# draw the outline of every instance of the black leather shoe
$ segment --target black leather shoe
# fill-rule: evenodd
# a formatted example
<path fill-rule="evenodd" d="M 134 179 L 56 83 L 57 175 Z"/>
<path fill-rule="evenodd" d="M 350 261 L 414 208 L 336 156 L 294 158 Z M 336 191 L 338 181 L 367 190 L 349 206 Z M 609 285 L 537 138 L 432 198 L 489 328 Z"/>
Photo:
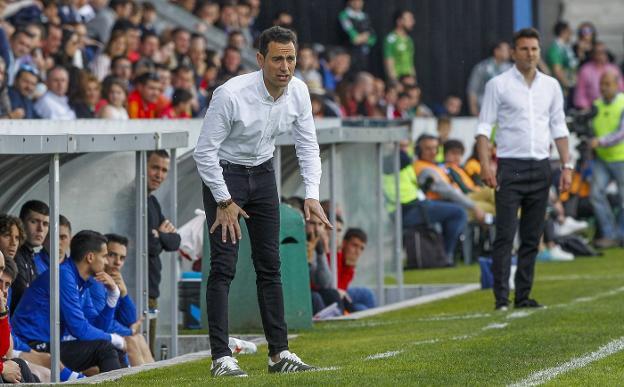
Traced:
<path fill-rule="evenodd" d="M 526 299 L 519 302 L 515 302 L 514 305 L 515 308 L 543 308 L 544 306 L 538 303 L 536 300 L 532 299 Z"/>

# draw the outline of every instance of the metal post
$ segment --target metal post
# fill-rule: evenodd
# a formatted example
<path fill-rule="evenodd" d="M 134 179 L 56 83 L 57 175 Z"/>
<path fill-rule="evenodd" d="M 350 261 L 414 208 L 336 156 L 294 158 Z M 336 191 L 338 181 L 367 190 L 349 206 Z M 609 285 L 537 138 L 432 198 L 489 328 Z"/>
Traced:
<path fill-rule="evenodd" d="M 178 279 L 179 275 L 178 270 L 178 265 L 177 252 L 170 253 L 171 271 L 172 298 L 171 303 L 171 333 L 170 356 L 175 358 L 178 354 Z M 177 184 L 178 180 L 177 173 L 177 154 L 176 149 L 170 149 L 170 189 L 170 207 L 169 214 L 172 223 L 177 227 Z"/>
<path fill-rule="evenodd" d="M 398 300 L 401 301 L 404 299 L 403 275 L 402 252 L 402 213 L 400 189 L 400 173 L 401 169 L 400 162 L 400 143 L 396 142 L 394 146 L 394 168 L 396 192 L 395 201 L 396 205 L 395 218 L 395 247 L 396 273 L 396 277 L 398 292 Z"/>
<path fill-rule="evenodd" d="M 60 320 L 59 297 L 59 221 L 60 205 L 59 182 L 60 178 L 59 169 L 59 155 L 55 154 L 51 156 L 49 167 L 49 201 L 50 213 L 49 222 L 50 226 L 49 230 L 50 242 L 49 260 L 50 268 L 50 322 L 49 320 L 50 338 L 51 370 L 51 382 L 55 383 L 60 381 L 59 369 L 60 359 Z"/>
<path fill-rule="evenodd" d="M 147 208 L 146 155 L 144 151 L 137 151 L 135 159 L 136 163 L 136 175 L 135 179 L 136 187 L 136 233 L 135 237 L 136 243 L 136 259 L 135 263 L 136 269 L 136 294 L 135 298 L 139 314 L 138 318 L 145 317 L 145 321 L 141 326 L 149 346 L 149 330 L 148 299 L 147 284 L 145 280 L 148 266 L 147 263 Z"/>
<path fill-rule="evenodd" d="M 278 194 L 278 196 L 281 200 L 281 182 L 282 178 L 281 157 L 281 148 L 280 146 L 276 146 L 275 150 L 273 163 L 274 165 L 276 183 Z"/>
<path fill-rule="evenodd" d="M 330 257 L 330 261 L 332 273 L 332 287 L 337 289 L 338 283 L 337 242 L 336 217 L 336 175 L 337 171 L 336 164 L 336 144 L 332 143 L 330 147 L 330 219 L 330 223 L 335 227 L 331 230 L 330 237 L 330 248 L 331 252 Z"/>
<path fill-rule="evenodd" d="M 383 246 L 384 242 L 383 237 L 383 224 L 384 214 L 383 191 L 383 154 L 382 143 L 378 143 L 376 146 L 377 159 L 376 192 L 377 216 L 376 228 L 377 234 L 376 256 L 377 258 L 377 291 L 378 305 L 385 305 L 384 294 L 384 265 Z"/>

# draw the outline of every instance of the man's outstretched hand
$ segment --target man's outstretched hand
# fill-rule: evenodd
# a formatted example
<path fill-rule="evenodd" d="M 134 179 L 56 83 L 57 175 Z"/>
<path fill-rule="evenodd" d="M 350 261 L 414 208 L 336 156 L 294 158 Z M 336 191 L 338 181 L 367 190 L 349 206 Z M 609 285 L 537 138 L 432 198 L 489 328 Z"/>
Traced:
<path fill-rule="evenodd" d="M 333 225 L 329 221 L 319 201 L 318 200 L 309 198 L 310 199 L 305 199 L 304 206 L 304 210 L 305 220 L 309 222 L 311 214 L 316 215 L 329 229 L 333 229 Z"/>

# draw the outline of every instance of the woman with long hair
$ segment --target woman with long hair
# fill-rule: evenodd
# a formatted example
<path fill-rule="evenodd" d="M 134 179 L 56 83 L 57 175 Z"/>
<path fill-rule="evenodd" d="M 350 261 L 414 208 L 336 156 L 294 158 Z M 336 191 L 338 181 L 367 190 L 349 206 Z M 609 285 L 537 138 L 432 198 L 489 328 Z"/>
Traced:
<path fill-rule="evenodd" d="M 112 58 L 119 56 L 125 56 L 127 53 L 127 38 L 125 32 L 120 30 L 114 31 L 105 49 L 98 54 L 91 64 L 90 69 L 100 82 L 108 75 L 110 74 Z"/>

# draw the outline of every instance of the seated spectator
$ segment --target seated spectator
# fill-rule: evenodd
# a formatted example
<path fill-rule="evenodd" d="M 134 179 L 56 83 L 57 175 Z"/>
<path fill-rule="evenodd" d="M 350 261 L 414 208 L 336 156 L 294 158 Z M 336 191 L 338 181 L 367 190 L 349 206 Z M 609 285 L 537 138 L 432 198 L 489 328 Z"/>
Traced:
<path fill-rule="evenodd" d="M 174 88 L 173 88 L 171 80 L 172 78 L 172 71 L 166 65 L 160 64 L 156 64 L 156 73 L 161 81 L 162 87 L 162 94 L 165 98 L 170 99 L 172 98 Z"/>
<path fill-rule="evenodd" d="M 375 104 L 370 102 L 370 97 L 373 93 L 374 81 L 374 77 L 369 73 L 365 72 L 361 72 L 356 74 L 354 81 L 347 95 L 346 99 L 342 101 L 342 107 L 345 111 L 345 115 L 349 117 L 370 117 L 374 115 L 374 108 Z"/>
<path fill-rule="evenodd" d="M 9 85 L 13 85 L 15 77 L 21 66 L 25 65 L 36 66 L 33 62 L 31 54 L 33 47 L 33 37 L 30 32 L 25 29 L 17 29 L 10 38 L 10 47 L 8 59 L 8 63 L 5 63 L 5 75 Z"/>
<path fill-rule="evenodd" d="M 592 60 L 582 66 L 578 73 L 577 84 L 574 97 L 574 105 L 580 109 L 589 109 L 594 101 L 601 97 L 600 90 L 600 80 L 603 74 L 608 71 L 617 75 L 618 81 L 618 91 L 624 91 L 624 80 L 619 68 L 614 64 L 609 62 L 607 47 L 603 42 L 596 42 L 592 54 Z"/>
<path fill-rule="evenodd" d="M 471 177 L 473 181 L 476 185 L 481 187 L 485 186 L 485 185 L 481 178 L 481 166 L 476 141 L 471 155 L 465 164 L 464 167 L 465 172 Z M 490 152 L 490 160 L 491 166 L 495 174 L 496 168 L 496 150 L 495 145 L 491 142 L 489 142 Z"/>
<path fill-rule="evenodd" d="M 171 38 L 174 44 L 174 50 L 172 60 L 169 64 L 170 69 L 174 69 L 182 65 L 188 66 L 192 65 L 189 56 L 188 56 L 190 48 L 191 34 L 188 30 L 182 27 L 179 27 L 174 29 L 171 33 Z"/>
<path fill-rule="evenodd" d="M 405 119 L 410 117 L 410 109 L 412 108 L 411 103 L 412 100 L 408 93 L 404 92 L 398 93 L 398 97 L 394 106 L 394 110 L 391 118 L 398 119 L 400 118 Z"/>
<path fill-rule="evenodd" d="M 418 158 L 413 164 L 418 180 L 419 186 L 424 187 L 428 198 L 435 200 L 442 200 L 452 202 L 460 205 L 470 212 L 470 215 L 480 223 L 486 223 L 486 212 L 478 206 L 473 200 L 454 185 L 446 172 L 446 170 L 438 165 L 435 159 L 438 151 L 438 139 L 430 135 L 424 134 L 419 137 L 415 149 Z M 491 220 L 488 215 L 487 220 Z"/>
<path fill-rule="evenodd" d="M 137 320 L 137 313 L 135 305 L 128 294 L 126 285 L 121 272 L 127 256 L 127 251 L 128 239 L 122 236 L 115 234 L 107 234 L 107 249 L 108 253 L 105 271 L 113 280 L 120 290 L 120 297 L 115 309 L 115 317 L 110 327 L 106 332 L 118 334 L 124 338 L 126 345 L 129 360 L 131 366 L 137 366 L 154 361 L 149 348 L 145 340 L 140 331 L 140 326 L 143 319 Z M 94 282 L 89 290 L 95 310 L 99 312 L 103 310 L 106 305 L 107 291 L 105 285 L 99 282 Z"/>
<path fill-rule="evenodd" d="M 158 35 L 154 32 L 144 31 L 142 35 L 141 35 L 139 51 L 142 60 L 148 60 L 155 64 L 160 62 L 159 52 L 160 48 L 160 40 Z"/>
<path fill-rule="evenodd" d="M 227 34 L 233 30 L 237 30 L 239 27 L 238 18 L 238 14 L 236 8 L 236 2 L 232 0 L 227 0 L 221 3 L 221 8 L 220 10 L 219 21 L 214 25 L 218 28 L 222 30 Z"/>
<path fill-rule="evenodd" d="M 425 105 L 421 100 L 422 94 L 421 88 L 418 86 L 406 86 L 405 90 L 411 98 L 411 105 L 412 107 L 410 113 L 410 117 L 433 117 L 433 114 L 430 108 Z"/>
<path fill-rule="evenodd" d="M 32 200 L 25 203 L 21 208 L 19 217 L 23 224 L 25 233 L 25 240 L 15 255 L 15 259 L 18 269 L 18 275 L 12 287 L 12 291 L 10 307 L 11 313 L 14 313 L 23 294 L 30 285 L 35 279 L 37 275 L 35 260 L 36 251 L 40 250 L 48 233 L 49 225 L 49 207 L 43 202 L 36 200 Z"/>
<path fill-rule="evenodd" d="M 126 82 L 126 86 L 128 90 L 132 90 L 131 82 L 133 75 L 133 70 L 131 61 L 125 56 L 117 56 L 112 59 L 111 66 L 111 76 L 122 80 Z M 137 77 L 138 76 L 142 75 L 137 73 Z"/>
<path fill-rule="evenodd" d="M 59 217 L 59 263 L 62 263 L 68 256 L 71 238 L 71 224 L 67 218 L 61 214 Z M 50 234 L 48 233 L 44 242 L 43 247 L 34 257 L 34 261 L 36 269 L 37 275 L 40 275 L 49 270 L 50 264 L 50 258 L 49 254 L 50 248 Z"/>
<path fill-rule="evenodd" d="M 175 89 L 170 106 L 164 109 L 159 118 L 178 119 L 188 119 L 192 118 L 192 102 L 193 98 L 192 94 L 188 91 L 184 89 Z"/>
<path fill-rule="evenodd" d="M 74 59 L 77 54 L 79 54 L 79 43 L 80 45 L 78 34 L 73 30 L 65 27 L 62 31 L 62 35 L 61 46 L 53 58 L 55 65 L 64 67 L 68 73 L 69 81 L 67 95 L 72 96 L 79 92 L 80 88 L 81 74 L 81 69 L 75 64 Z"/>
<path fill-rule="evenodd" d="M 61 286 L 59 294 L 61 333 L 60 353 L 61 361 L 73 370 L 80 371 L 97 366 L 101 373 L 121 368 L 120 359 L 125 348 L 125 340 L 116 333 L 109 334 L 104 331 L 113 323 L 115 307 L 121 292 L 110 276 L 104 272 L 107 256 L 106 238 L 97 232 L 85 230 L 75 235 L 71 243 L 72 258 L 60 265 L 59 272 Z M 50 275 L 43 274 L 34 281 L 24 294 L 24 300 L 13 313 L 12 320 L 16 336 L 33 348 L 45 352 L 49 352 L 50 333 L 49 328 Z M 96 280 L 106 285 L 106 305 L 99 314 L 94 308 L 88 290 Z"/>
<path fill-rule="evenodd" d="M 125 56 L 127 52 L 127 38 L 124 32 L 118 30 L 113 33 L 104 50 L 99 53 L 91 63 L 90 68 L 99 81 L 102 81 L 106 76 L 110 74 L 112 67 L 112 59 L 121 56 Z"/>
<path fill-rule="evenodd" d="M 155 7 L 152 3 L 148 2 L 144 2 L 142 5 L 142 9 L 140 26 L 142 31 L 142 35 L 148 33 L 156 33 L 156 28 L 155 23 L 157 20 L 157 11 Z"/>
<path fill-rule="evenodd" d="M 157 103 L 162 91 L 162 84 L 156 73 L 145 73 L 135 78 L 135 85 L 136 89 L 128 96 L 128 114 L 131 119 L 150 119 L 157 118 L 160 113 L 159 108 Z"/>
<path fill-rule="evenodd" d="M 273 19 L 272 24 L 274 26 L 278 26 L 289 29 L 294 30 L 293 25 L 293 17 L 289 12 L 285 10 L 281 10 L 276 13 Z"/>
<path fill-rule="evenodd" d="M 451 130 L 451 119 L 446 116 L 442 116 L 437 119 L 437 124 L 436 128 L 438 136 L 438 151 L 436 157 L 436 162 L 440 163 L 444 163 L 444 145 L 449 138 Z"/>
<path fill-rule="evenodd" d="M 338 268 L 338 289 L 343 299 L 347 311 L 352 312 L 356 312 L 376 307 L 376 302 L 374 294 L 370 288 L 362 287 L 350 286 L 355 274 L 357 263 L 366 246 L 367 240 L 367 235 L 363 230 L 356 228 L 351 228 L 346 231 L 342 244 L 342 248 L 338 252 L 337 260 Z"/>
<path fill-rule="evenodd" d="M 203 35 L 194 33 L 191 37 L 190 47 L 188 55 L 190 60 L 191 66 L 194 72 L 195 84 L 197 84 L 198 78 L 204 73 L 206 66 L 206 62 L 207 56 L 206 52 L 208 43 Z"/>
<path fill-rule="evenodd" d="M 321 72 L 323 77 L 323 88 L 329 91 L 334 92 L 349 70 L 351 66 L 351 58 L 348 52 L 344 48 L 336 47 L 328 51 L 327 58 L 326 60 L 321 60 L 320 63 Z"/>
<path fill-rule="evenodd" d="M 297 59 L 297 67 L 294 75 L 305 82 L 310 88 L 322 88 L 323 82 L 322 77 L 318 69 L 318 59 L 315 52 L 311 46 L 303 45 L 299 47 Z"/>
<path fill-rule="evenodd" d="M 0 253 L 0 282 L 3 286 L 0 290 L 0 382 L 7 383 L 38 383 L 41 381 L 32 374 L 26 362 L 21 359 L 7 359 L 12 355 L 11 336 L 11 329 L 9 323 L 9 311 L 7 303 L 7 298 L 8 288 L 5 289 L 4 281 L 5 259 L 2 253 Z"/>
<path fill-rule="evenodd" d="M 19 108 L 15 109 L 12 108 L 9 93 L 8 81 L 6 77 L 6 68 L 4 60 L 0 56 L 0 119 L 19 119 L 24 118 L 25 113 L 23 109 Z"/>
<path fill-rule="evenodd" d="M 204 29 L 208 26 L 214 26 L 219 19 L 220 15 L 220 6 L 217 1 L 209 0 L 199 0 L 196 5 L 193 14 L 201 20 Z M 197 29 L 200 29 L 199 25 Z"/>
<path fill-rule="evenodd" d="M 129 119 L 128 112 L 126 109 L 127 93 L 126 83 L 122 80 L 117 78 L 112 78 L 104 85 L 103 94 L 105 101 L 106 99 L 106 104 L 98 111 L 98 118 L 121 120 L 125 120 Z"/>
<path fill-rule="evenodd" d="M 29 65 L 24 65 L 17 73 L 14 84 L 8 90 L 11 106 L 14 112 L 20 110 L 24 113 L 22 118 L 27 119 L 32 119 L 39 118 L 35 111 L 33 98 L 39 79 L 38 73 L 36 69 Z"/>
<path fill-rule="evenodd" d="M 84 72 L 80 74 L 79 88 L 70 101 L 70 106 L 76 113 L 77 118 L 96 118 L 96 107 L 100 101 L 101 93 L 101 85 L 97 78 L 92 74 L 88 72 Z"/>
<path fill-rule="evenodd" d="M 240 51 L 241 51 L 246 48 L 247 48 L 247 43 L 244 36 L 240 30 L 233 30 L 231 31 L 230 31 L 227 37 L 227 46 L 235 47 L 236 48 Z"/>
<path fill-rule="evenodd" d="M 205 109 L 207 105 L 204 97 L 197 92 L 196 84 L 193 69 L 191 66 L 180 66 L 174 70 L 172 78 L 172 87 L 179 90 L 180 89 L 184 90 L 191 94 L 191 112 L 192 116 L 195 116 Z"/>
<path fill-rule="evenodd" d="M 42 52 L 46 63 L 43 69 L 40 69 L 41 73 L 45 74 L 56 65 L 54 58 L 59 52 L 61 48 L 63 33 L 61 24 L 49 23 L 45 25 L 45 38 L 42 42 Z"/>
<path fill-rule="evenodd" d="M 399 174 L 400 184 L 399 198 L 402 211 L 402 224 L 405 229 L 428 223 L 441 225 L 445 253 L 447 257 L 449 266 L 453 264 L 453 257 L 459 236 L 465 228 L 467 221 L 466 211 L 459 205 L 448 202 L 427 200 L 425 195 L 419 187 L 416 173 L 412 165 L 412 158 L 408 153 L 410 149 L 409 142 L 403 140 L 400 144 L 400 170 Z M 384 164 L 384 189 L 388 211 L 393 217 L 396 212 L 396 189 L 393 162 L 388 158 Z"/>
<path fill-rule="evenodd" d="M 40 117 L 45 119 L 66 120 L 72 120 L 76 118 L 76 114 L 69 105 L 67 95 L 69 83 L 69 75 L 67 71 L 64 67 L 57 66 L 48 71 L 47 82 L 48 90 L 35 104 L 35 111 Z"/>
<path fill-rule="evenodd" d="M 231 78 L 236 76 L 242 74 L 244 71 L 241 60 L 241 56 L 240 52 L 237 48 L 228 46 L 225 49 L 223 54 L 222 65 L 217 78 L 217 83 L 222 84 Z"/>
<path fill-rule="evenodd" d="M 0 251 L 7 260 L 14 260 L 18 250 L 24 242 L 26 238 L 22 221 L 18 218 L 7 214 L 2 214 L 0 217 Z"/>
<path fill-rule="evenodd" d="M 445 117 L 456 117 L 461 115 L 462 106 L 462 102 L 461 98 L 455 95 L 448 95 L 445 99 L 442 105 L 435 105 L 434 112 L 437 117 L 447 116 Z"/>
<path fill-rule="evenodd" d="M 255 43 L 256 39 L 259 35 L 259 31 L 253 28 L 252 23 L 253 23 L 252 8 L 250 2 L 246 1 L 239 1 L 237 5 L 237 10 L 239 29 L 243 35 L 245 40 L 245 48 L 251 48 Z"/>

